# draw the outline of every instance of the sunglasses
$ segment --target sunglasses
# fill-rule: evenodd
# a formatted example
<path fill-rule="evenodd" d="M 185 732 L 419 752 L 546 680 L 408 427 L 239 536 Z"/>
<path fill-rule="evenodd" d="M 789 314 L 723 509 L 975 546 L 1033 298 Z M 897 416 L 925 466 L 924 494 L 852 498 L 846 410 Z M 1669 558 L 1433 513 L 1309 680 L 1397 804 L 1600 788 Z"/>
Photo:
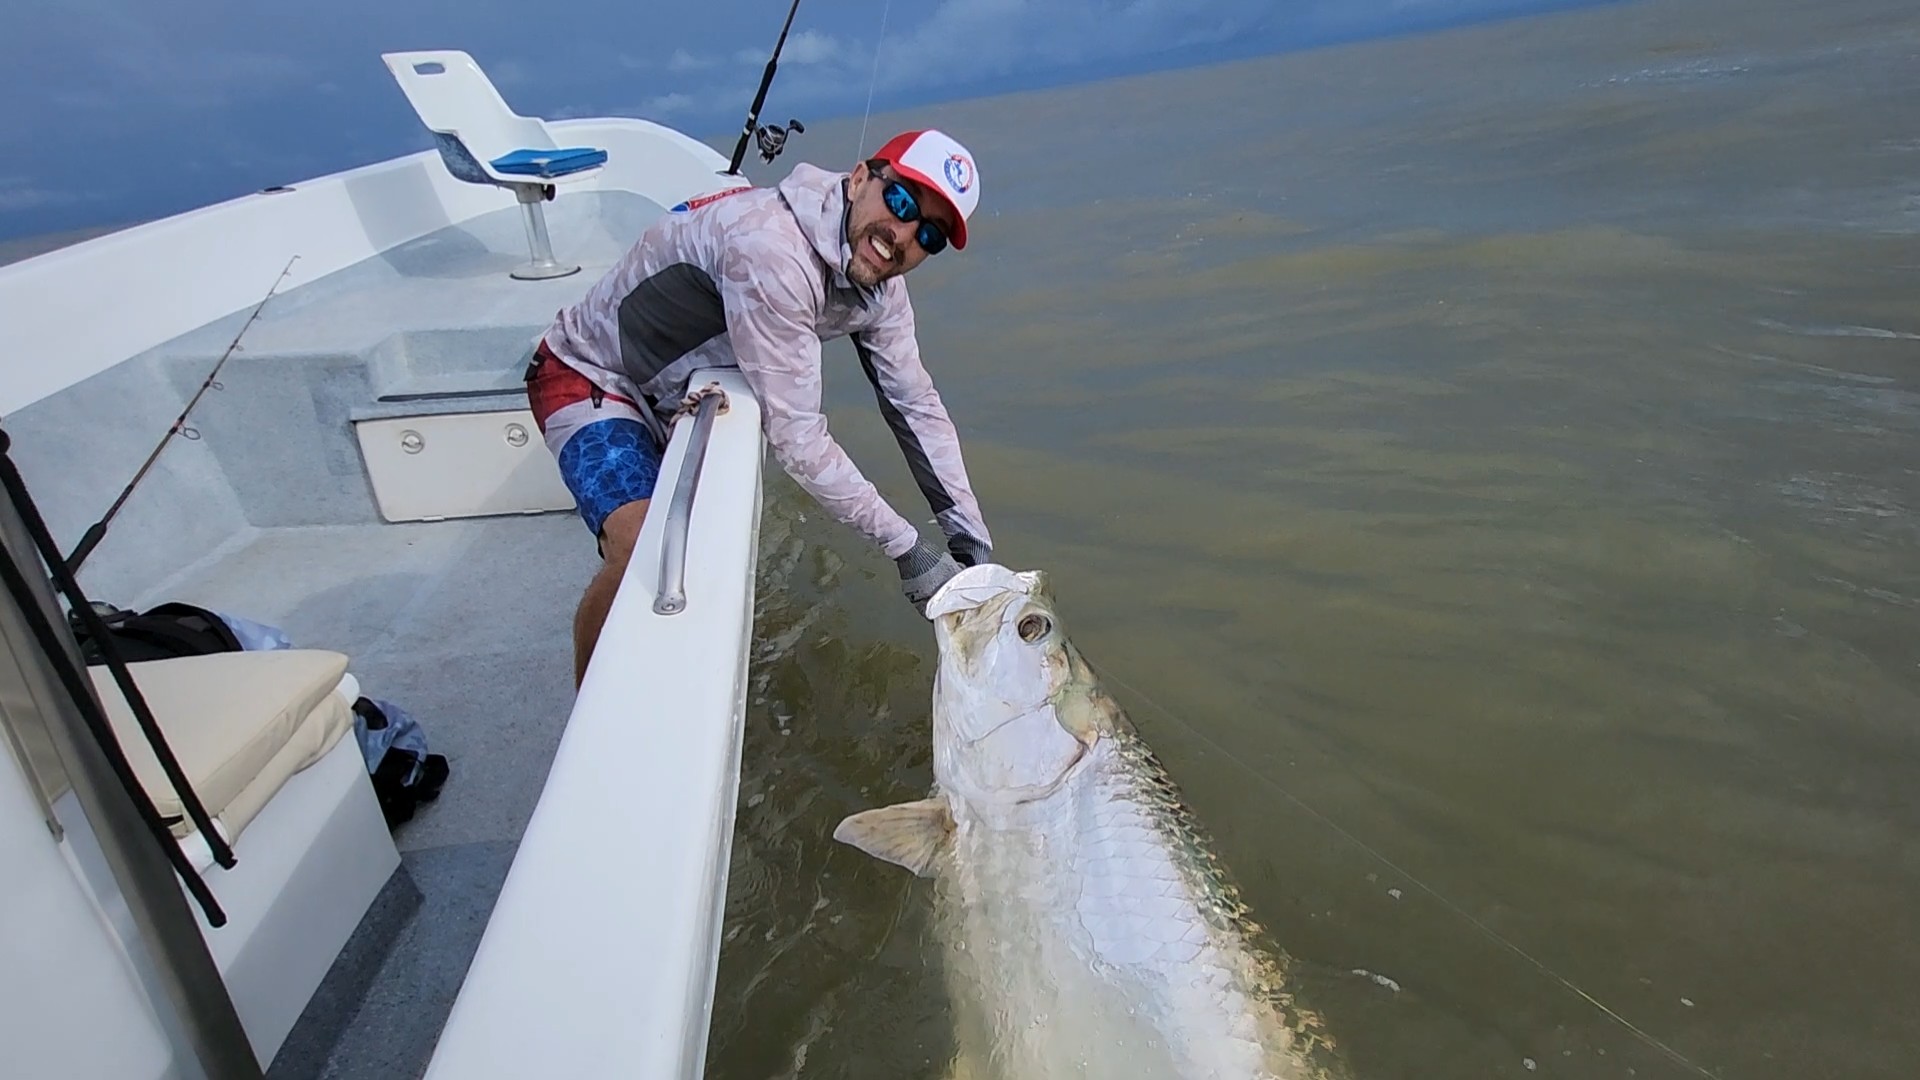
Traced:
<path fill-rule="evenodd" d="M 887 178 L 882 189 L 883 199 L 889 211 L 901 222 L 920 222 L 916 231 L 916 241 L 930 256 L 939 254 L 947 245 L 947 236 L 939 226 L 930 220 L 923 219 L 917 201 L 909 190 L 899 180 Z"/>

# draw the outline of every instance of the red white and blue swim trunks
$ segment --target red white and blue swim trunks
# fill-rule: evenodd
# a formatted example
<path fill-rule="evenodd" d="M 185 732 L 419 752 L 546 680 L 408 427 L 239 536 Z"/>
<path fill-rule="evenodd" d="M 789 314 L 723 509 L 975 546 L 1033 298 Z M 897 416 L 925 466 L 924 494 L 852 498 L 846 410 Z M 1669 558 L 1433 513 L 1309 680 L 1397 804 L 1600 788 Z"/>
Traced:
<path fill-rule="evenodd" d="M 542 340 L 527 374 L 527 392 L 532 413 L 558 465 L 561 477 L 574 498 L 583 521 L 595 536 L 600 538 L 606 516 L 623 504 L 652 497 L 662 460 L 662 450 L 642 418 L 634 397 L 605 391 L 560 360 Z"/>

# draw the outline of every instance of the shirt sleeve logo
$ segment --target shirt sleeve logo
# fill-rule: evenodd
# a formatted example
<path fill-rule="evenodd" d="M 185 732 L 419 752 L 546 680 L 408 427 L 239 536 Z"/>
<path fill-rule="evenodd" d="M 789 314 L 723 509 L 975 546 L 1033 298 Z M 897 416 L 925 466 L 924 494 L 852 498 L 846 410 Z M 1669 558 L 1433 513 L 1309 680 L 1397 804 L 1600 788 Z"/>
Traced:
<path fill-rule="evenodd" d="M 670 208 L 669 213 L 688 213 L 732 195 L 751 190 L 751 186 L 735 188 L 700 196 L 680 203 Z"/>

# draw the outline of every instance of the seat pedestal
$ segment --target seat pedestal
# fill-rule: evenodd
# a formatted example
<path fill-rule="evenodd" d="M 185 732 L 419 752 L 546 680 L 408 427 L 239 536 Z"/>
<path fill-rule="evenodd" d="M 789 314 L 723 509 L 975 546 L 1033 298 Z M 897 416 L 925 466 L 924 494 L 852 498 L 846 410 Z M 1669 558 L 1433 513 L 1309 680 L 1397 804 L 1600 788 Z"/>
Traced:
<path fill-rule="evenodd" d="M 578 272 L 582 268 L 577 264 L 561 264 L 555 259 L 544 217 L 545 185 L 515 185 L 514 189 L 521 207 L 530 253 L 530 262 L 512 271 L 509 276 L 519 280 L 543 280 L 567 276 Z"/>

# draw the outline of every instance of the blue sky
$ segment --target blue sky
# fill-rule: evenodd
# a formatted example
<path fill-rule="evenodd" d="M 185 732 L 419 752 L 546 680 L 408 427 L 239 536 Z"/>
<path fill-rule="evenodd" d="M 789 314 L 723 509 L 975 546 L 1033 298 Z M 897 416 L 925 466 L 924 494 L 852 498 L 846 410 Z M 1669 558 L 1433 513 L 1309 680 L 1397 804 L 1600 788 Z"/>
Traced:
<path fill-rule="evenodd" d="M 786 0 L 708 0 L 667 8 L 624 0 L 334 0 L 325 4 L 263 4 L 255 0 L 11 0 L 0 62 L 0 240 L 156 216 L 424 148 L 429 141 L 378 58 L 383 50 L 457 47 L 473 54 L 517 111 L 551 118 L 585 115 L 643 115 L 729 149 L 787 8 Z M 1571 0 L 894 0 L 803 0 L 762 120 L 817 119 L 861 112 L 872 82 L 875 110 L 1141 72 L 1569 6 Z"/>

